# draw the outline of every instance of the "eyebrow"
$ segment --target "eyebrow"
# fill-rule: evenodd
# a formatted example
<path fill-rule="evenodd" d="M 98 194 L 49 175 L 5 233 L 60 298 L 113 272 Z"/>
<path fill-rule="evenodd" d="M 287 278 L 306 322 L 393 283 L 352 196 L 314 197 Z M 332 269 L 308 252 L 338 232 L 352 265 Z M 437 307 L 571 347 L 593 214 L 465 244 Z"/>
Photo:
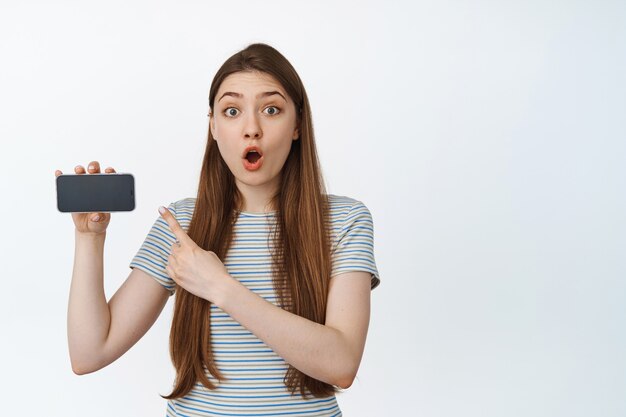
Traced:
<path fill-rule="evenodd" d="M 257 98 L 260 98 L 269 96 L 277 94 L 281 96 L 285 101 L 287 101 L 285 97 L 280 92 L 276 91 L 267 91 L 269 92 L 265 92 L 258 95 Z M 226 92 L 219 98 L 218 103 L 225 96 L 231 96 L 237 98 L 242 98 L 243 96 L 242 94 L 234 92 Z"/>

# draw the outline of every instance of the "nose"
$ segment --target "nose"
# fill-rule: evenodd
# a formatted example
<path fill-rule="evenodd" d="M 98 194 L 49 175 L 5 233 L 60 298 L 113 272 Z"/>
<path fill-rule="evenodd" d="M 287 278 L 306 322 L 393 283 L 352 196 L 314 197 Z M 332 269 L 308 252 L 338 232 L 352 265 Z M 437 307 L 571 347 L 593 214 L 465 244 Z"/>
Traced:
<path fill-rule="evenodd" d="M 249 138 L 261 138 L 262 134 L 262 129 L 257 115 L 254 112 L 250 114 L 245 118 L 244 131 L 244 137 Z"/>

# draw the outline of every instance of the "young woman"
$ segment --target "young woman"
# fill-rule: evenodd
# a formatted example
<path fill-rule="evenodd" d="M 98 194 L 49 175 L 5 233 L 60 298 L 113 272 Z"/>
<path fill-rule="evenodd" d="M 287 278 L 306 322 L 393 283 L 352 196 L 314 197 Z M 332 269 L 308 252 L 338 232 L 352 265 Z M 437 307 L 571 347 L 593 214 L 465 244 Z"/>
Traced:
<path fill-rule="evenodd" d="M 380 283 L 373 252 L 373 225 L 370 213 L 362 202 L 348 197 L 326 194 L 318 161 L 309 104 L 305 89 L 294 68 L 276 49 L 264 44 L 253 44 L 229 58 L 214 76 L 209 95 L 209 129 L 197 196 L 172 202 L 157 218 L 130 266 L 132 273 L 107 304 L 103 288 L 103 249 L 110 213 L 74 213 L 76 249 L 68 312 L 68 339 L 73 371 L 78 374 L 90 373 L 109 365 L 133 346 L 154 323 L 170 296 L 176 293 L 169 352 L 177 373 L 172 392 L 167 397 L 166 416 L 195 415 L 243 416 L 248 415 L 341 416 L 335 393 L 352 385 L 364 351 L 370 312 L 370 291 Z M 98 161 L 91 162 L 88 173 L 100 173 Z M 85 174 L 83 166 L 76 166 L 75 173 Z"/>

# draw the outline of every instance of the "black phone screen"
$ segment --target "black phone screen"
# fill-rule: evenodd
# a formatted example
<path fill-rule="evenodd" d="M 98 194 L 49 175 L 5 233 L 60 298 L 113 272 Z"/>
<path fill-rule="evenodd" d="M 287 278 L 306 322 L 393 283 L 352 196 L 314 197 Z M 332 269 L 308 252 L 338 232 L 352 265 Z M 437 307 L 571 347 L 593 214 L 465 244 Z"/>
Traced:
<path fill-rule="evenodd" d="M 63 174 L 56 177 L 57 201 L 57 207 L 60 212 L 107 212 L 132 211 L 135 207 L 135 195 L 134 178 L 132 174 L 116 173 L 109 174 L 101 173 L 97 174 Z"/>

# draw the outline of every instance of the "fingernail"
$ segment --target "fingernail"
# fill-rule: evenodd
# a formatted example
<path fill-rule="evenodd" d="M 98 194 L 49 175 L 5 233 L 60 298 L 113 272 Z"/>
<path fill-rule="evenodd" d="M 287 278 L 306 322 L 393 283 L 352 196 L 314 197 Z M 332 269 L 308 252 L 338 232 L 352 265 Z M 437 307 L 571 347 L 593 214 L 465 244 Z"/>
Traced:
<path fill-rule="evenodd" d="M 159 206 L 158 211 L 161 213 L 159 214 L 164 214 L 166 209 L 162 206 Z"/>
<path fill-rule="evenodd" d="M 94 221 L 98 221 L 100 219 L 99 215 L 95 215 L 97 216 L 94 216 L 92 220 Z"/>
<path fill-rule="evenodd" d="M 94 166 L 93 165 L 89 165 L 88 169 L 91 169 L 89 170 L 94 169 Z"/>

